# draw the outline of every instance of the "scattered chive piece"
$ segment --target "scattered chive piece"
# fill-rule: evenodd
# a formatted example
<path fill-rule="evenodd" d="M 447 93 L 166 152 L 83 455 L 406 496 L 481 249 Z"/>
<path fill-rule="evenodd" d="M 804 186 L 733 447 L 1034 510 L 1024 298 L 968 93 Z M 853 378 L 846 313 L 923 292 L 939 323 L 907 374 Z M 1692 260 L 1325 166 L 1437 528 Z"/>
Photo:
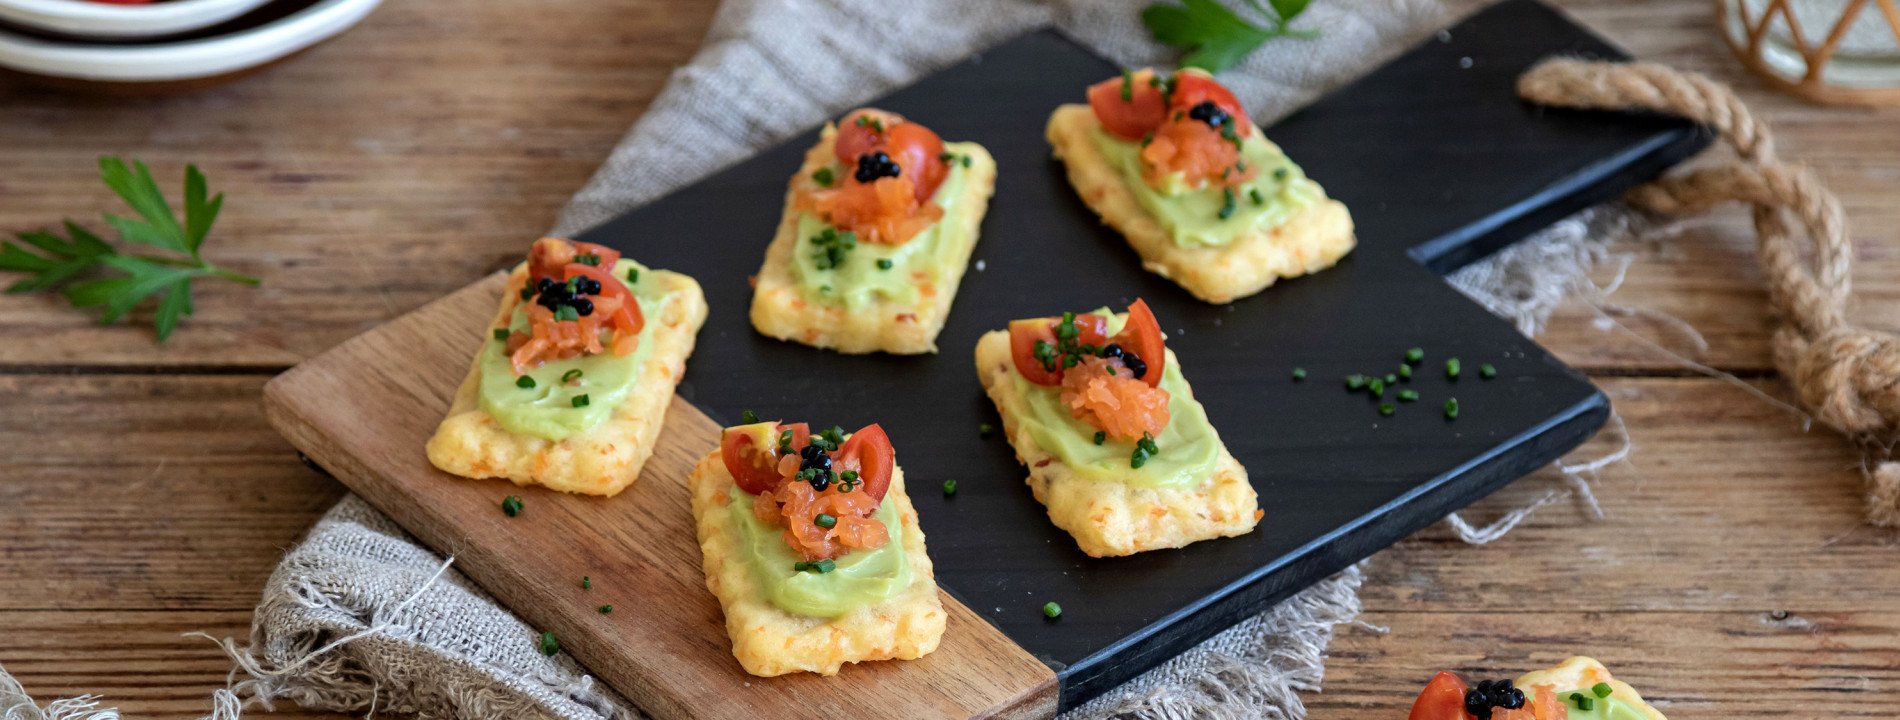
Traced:
<path fill-rule="evenodd" d="M 586 394 L 582 394 L 574 397 L 571 401 L 572 407 L 579 408 L 588 406 L 590 402 L 589 396 Z"/>
<path fill-rule="evenodd" d="M 1234 213 L 1236 209 L 1236 200 L 1234 192 L 1231 188 L 1223 189 L 1223 204 L 1217 214 L 1219 219 L 1224 220 L 1229 219 Z"/>
<path fill-rule="evenodd" d="M 502 341 L 506 341 L 509 337 L 511 333 L 509 329 L 505 328 L 496 328 L 493 334 L 495 340 Z"/>
<path fill-rule="evenodd" d="M 1479 372 L 1481 379 L 1491 379 L 1495 377 L 1497 373 L 1496 367 L 1489 363 L 1485 363 L 1480 366 Z"/>
<path fill-rule="evenodd" d="M 830 529 L 836 526 L 837 521 L 835 517 L 829 514 L 821 513 L 814 518 L 814 524 L 822 528 Z"/>
<path fill-rule="evenodd" d="M 1355 374 L 1346 377 L 1346 387 L 1350 390 L 1358 390 L 1364 388 L 1367 383 L 1367 378 L 1362 375 Z"/>
<path fill-rule="evenodd" d="M 639 276 L 639 269 L 637 268 L 630 268 L 627 274 L 628 282 L 631 283 L 637 283 Z"/>
<path fill-rule="evenodd" d="M 1302 381 L 1307 377 L 1307 373 L 1305 369 L 1300 367 L 1295 367 L 1292 372 L 1292 379 L 1295 381 Z"/>
<path fill-rule="evenodd" d="M 1447 360 L 1445 367 L 1447 377 L 1455 379 L 1460 376 L 1461 368 L 1461 364 L 1459 359 L 1454 357 Z"/>
<path fill-rule="evenodd" d="M 1057 618 L 1062 614 L 1062 607 L 1057 603 L 1052 601 L 1044 604 L 1041 610 L 1046 617 L 1052 619 Z"/>
<path fill-rule="evenodd" d="M 512 517 L 518 516 L 523 511 L 523 503 L 519 497 L 510 495 L 504 498 L 501 504 L 501 508 L 505 515 Z"/>
<path fill-rule="evenodd" d="M 544 631 L 541 635 L 539 641 L 539 651 L 545 656 L 552 656 L 560 652 L 560 645 L 553 633 Z"/>
<path fill-rule="evenodd" d="M 956 158 L 956 154 L 948 151 L 944 151 L 939 154 L 938 158 L 941 162 L 948 163 L 953 162 Z"/>
<path fill-rule="evenodd" d="M 598 612 L 601 614 L 610 614 L 613 610 L 613 606 L 610 604 L 606 605 L 603 605 L 598 608 Z"/>
<path fill-rule="evenodd" d="M 1133 94 L 1133 74 L 1131 70 L 1124 68 L 1122 71 L 1122 82 L 1120 88 L 1120 96 L 1123 103 L 1132 102 Z"/>
<path fill-rule="evenodd" d="M 881 270 L 890 270 L 894 265 L 893 261 L 888 258 L 881 258 L 876 261 L 877 267 Z"/>
<path fill-rule="evenodd" d="M 1396 373 L 1388 373 L 1383 379 L 1387 386 L 1392 386 L 1397 384 L 1399 377 Z"/>
<path fill-rule="evenodd" d="M 560 321 L 577 321 L 580 317 L 577 310 L 571 306 L 563 305 L 554 312 L 555 320 Z"/>
<path fill-rule="evenodd" d="M 590 253 L 577 255 L 573 261 L 583 265 L 592 266 L 598 266 L 602 259 L 599 255 Z"/>
<path fill-rule="evenodd" d="M 960 163 L 963 167 L 968 168 L 972 166 L 972 159 L 970 155 L 966 154 L 961 157 Z"/>
<path fill-rule="evenodd" d="M 536 290 L 531 286 L 524 286 L 520 293 L 520 299 L 525 302 L 536 295 Z"/>
<path fill-rule="evenodd" d="M 833 172 L 828 166 L 814 171 L 811 175 L 813 181 L 822 186 L 828 187 L 832 185 L 835 179 Z"/>
<path fill-rule="evenodd" d="M 1591 687 L 1591 691 L 1597 698 L 1607 698 L 1614 692 L 1613 688 L 1605 682 L 1600 682 Z"/>
<path fill-rule="evenodd" d="M 1412 402 L 1419 399 L 1419 395 L 1415 390 L 1406 389 L 1399 391 L 1397 397 L 1400 401 L 1407 402 Z"/>
<path fill-rule="evenodd" d="M 1255 188 L 1249 188 L 1249 194 L 1250 200 L 1257 206 L 1264 205 L 1265 198 L 1257 187 Z"/>
<path fill-rule="evenodd" d="M 1382 378 L 1370 378 L 1367 383 L 1367 391 L 1375 397 L 1382 397 L 1387 385 Z"/>
<path fill-rule="evenodd" d="M 979 423 L 978 430 L 979 437 L 984 438 L 990 437 L 994 432 L 995 427 L 988 423 Z"/>
<path fill-rule="evenodd" d="M 1594 704 L 1594 699 L 1579 693 L 1572 693 L 1569 697 L 1576 705 L 1579 710 L 1584 711 L 1592 711 Z"/>
<path fill-rule="evenodd" d="M 1412 376 L 1412 366 L 1408 364 L 1401 364 L 1397 371 L 1397 376 L 1402 379 L 1409 380 Z"/>
<path fill-rule="evenodd" d="M 742 411 L 742 424 L 755 424 L 761 422 L 761 420 L 757 413 L 750 409 Z"/>
<path fill-rule="evenodd" d="M 536 387 L 536 382 L 530 375 L 523 375 L 516 380 L 516 387 L 524 389 L 532 389 Z"/>
<path fill-rule="evenodd" d="M 946 480 L 943 484 L 943 492 L 945 496 L 952 496 L 956 494 L 957 486 L 957 480 Z"/>
<path fill-rule="evenodd" d="M 1273 177 L 1277 180 L 1285 180 L 1288 174 L 1287 168 L 1283 167 L 1278 167 L 1273 172 Z"/>
<path fill-rule="evenodd" d="M 801 572 L 815 572 L 820 574 L 829 573 L 835 569 L 835 562 L 829 558 L 815 561 L 801 561 L 794 564 L 794 570 Z"/>
<path fill-rule="evenodd" d="M 1106 437 L 1106 433 L 1102 431 L 1097 431 L 1094 436 L 1094 444 L 1099 445 L 1104 444 Z"/>
<path fill-rule="evenodd" d="M 1418 363 L 1423 359 L 1424 355 L 1422 348 L 1414 347 L 1405 352 L 1404 357 L 1404 361 L 1409 364 Z"/>
<path fill-rule="evenodd" d="M 582 370 L 578 368 L 574 368 L 564 373 L 561 377 L 561 383 L 570 383 L 582 377 L 584 374 Z"/>
<path fill-rule="evenodd" d="M 1457 398 L 1450 398 L 1445 402 L 1444 409 L 1445 415 L 1447 419 L 1456 419 L 1459 414 L 1460 406 Z"/>
<path fill-rule="evenodd" d="M 1396 407 L 1391 403 L 1381 403 L 1378 408 L 1379 412 L 1382 416 L 1392 416 L 1396 411 Z"/>
<path fill-rule="evenodd" d="M 581 583 L 582 589 L 591 589 L 591 578 L 587 576 L 583 576 Z"/>

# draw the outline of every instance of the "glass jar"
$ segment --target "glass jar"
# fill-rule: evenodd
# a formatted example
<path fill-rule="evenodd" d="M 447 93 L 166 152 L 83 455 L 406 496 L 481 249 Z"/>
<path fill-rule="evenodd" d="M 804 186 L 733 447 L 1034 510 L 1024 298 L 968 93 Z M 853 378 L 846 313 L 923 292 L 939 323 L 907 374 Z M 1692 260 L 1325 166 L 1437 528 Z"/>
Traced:
<path fill-rule="evenodd" d="M 1890 0 L 1716 0 L 1717 23 L 1727 42 L 1743 63 L 1777 87 L 1819 102 L 1846 104 L 1900 104 L 1900 4 Z"/>

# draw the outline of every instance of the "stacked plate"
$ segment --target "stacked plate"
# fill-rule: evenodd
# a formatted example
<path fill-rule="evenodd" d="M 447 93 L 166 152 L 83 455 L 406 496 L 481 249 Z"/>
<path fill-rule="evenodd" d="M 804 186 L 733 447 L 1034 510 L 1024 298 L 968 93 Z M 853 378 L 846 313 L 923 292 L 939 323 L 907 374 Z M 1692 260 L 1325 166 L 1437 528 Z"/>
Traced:
<path fill-rule="evenodd" d="M 158 0 L 151 2 L 116 0 L 0 0 L 0 69 L 70 85 L 104 86 L 122 90 L 157 90 L 198 86 L 237 76 L 313 46 L 354 26 L 382 0 Z"/>

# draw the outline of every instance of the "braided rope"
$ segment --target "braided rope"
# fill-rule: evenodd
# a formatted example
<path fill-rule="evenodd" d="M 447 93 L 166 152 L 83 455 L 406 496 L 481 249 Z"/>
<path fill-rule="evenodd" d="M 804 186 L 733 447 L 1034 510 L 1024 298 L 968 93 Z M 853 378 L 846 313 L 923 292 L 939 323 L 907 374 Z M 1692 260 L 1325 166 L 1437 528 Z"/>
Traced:
<path fill-rule="evenodd" d="M 1758 240 L 1758 257 L 1769 286 L 1770 298 L 1783 323 L 1773 336 L 1774 364 L 1794 386 L 1800 402 L 1819 420 L 1858 441 L 1866 454 L 1867 518 L 1877 526 L 1900 527 L 1900 465 L 1892 454 L 1900 439 L 1900 337 L 1850 325 L 1844 315 L 1851 288 L 1852 246 L 1840 201 L 1806 168 L 1784 164 L 1775 155 L 1771 132 L 1728 87 L 1707 77 L 1652 63 L 1613 63 L 1553 58 L 1538 64 L 1519 78 L 1518 93 L 1527 100 L 1549 106 L 1616 111 L 1646 111 L 1685 117 L 1713 129 L 1738 155 L 1736 162 L 1664 178 L 1633 190 L 1626 199 L 1639 208 L 1659 213 L 1699 213 L 1730 201 L 1750 205 Z M 1804 259 L 1796 227 L 1811 245 L 1812 259 Z"/>

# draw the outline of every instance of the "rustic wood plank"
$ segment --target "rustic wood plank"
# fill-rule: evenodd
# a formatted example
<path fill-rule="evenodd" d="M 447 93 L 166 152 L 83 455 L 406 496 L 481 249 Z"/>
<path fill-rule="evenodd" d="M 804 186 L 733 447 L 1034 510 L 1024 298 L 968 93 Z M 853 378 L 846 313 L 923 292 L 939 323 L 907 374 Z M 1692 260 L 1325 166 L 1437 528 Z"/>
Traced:
<path fill-rule="evenodd" d="M 683 400 L 675 399 L 641 479 L 613 499 L 576 496 L 499 482 L 460 480 L 432 468 L 421 450 L 463 376 L 471 347 L 489 339 L 468 330 L 484 327 L 504 282 L 498 273 L 295 367 L 266 385 L 265 404 L 271 423 L 348 486 L 433 547 L 457 555 L 459 568 L 529 623 L 552 631 L 578 660 L 655 717 L 812 717 L 857 716 L 1032 717 L 1053 713 L 1057 697 L 1055 673 L 952 597 L 942 596 L 949 626 L 937 651 L 917 661 L 860 663 L 842 671 L 850 693 L 833 692 L 835 680 L 804 673 L 767 679 L 747 676 L 734 660 L 718 603 L 706 590 L 685 479 L 697 461 L 716 446 L 719 426 Z M 577 578 L 637 593 L 610 615 L 599 614 Z M 499 512 L 500 500 L 518 493 L 527 509 L 514 521 Z M 377 397 L 374 408 L 338 397 Z"/>
<path fill-rule="evenodd" d="M 8 160 L 0 185 L 0 232 L 9 235 L 73 217 L 103 229 L 98 213 L 124 211 L 97 179 L 96 156 L 121 152 L 149 161 L 175 200 L 185 163 L 196 162 L 229 198 L 206 254 L 217 262 L 265 278 L 257 290 L 216 282 L 200 283 L 198 312 L 164 347 L 153 346 L 149 325 L 98 327 L 62 302 L 42 297 L 0 296 L 0 364 L 285 367 L 478 278 L 518 256 L 523 242 L 543 232 L 677 67 L 696 51 L 716 5 L 713 0 L 552 0 L 521 6 L 427 1 L 387 3 L 352 31 L 264 74 L 197 95 L 133 100 L 76 97 L 0 81 L 0 156 Z"/>

